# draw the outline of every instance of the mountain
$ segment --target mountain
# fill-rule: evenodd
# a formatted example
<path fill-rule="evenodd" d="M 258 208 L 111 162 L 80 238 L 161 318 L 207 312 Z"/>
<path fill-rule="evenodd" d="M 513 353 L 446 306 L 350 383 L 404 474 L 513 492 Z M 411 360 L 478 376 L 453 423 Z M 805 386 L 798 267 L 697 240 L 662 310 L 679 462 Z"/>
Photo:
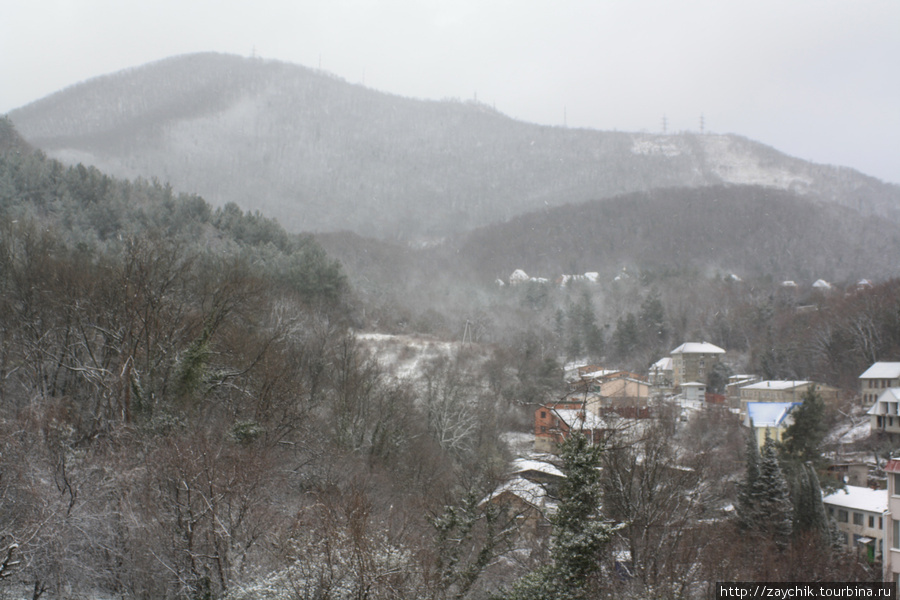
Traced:
<path fill-rule="evenodd" d="M 753 184 L 791 191 L 819 202 L 841 205 L 869 215 L 900 221 L 900 189 L 849 169 L 808 163 L 736 135 L 657 135 L 538 126 L 514 120 L 476 102 L 414 100 L 377 92 L 311 69 L 280 62 L 209 53 L 175 57 L 80 83 L 9 113 L 25 140 L 66 163 L 91 164 L 114 176 L 154 178 L 171 183 L 176 190 L 200 194 L 216 206 L 231 202 L 277 219 L 290 231 L 351 231 L 367 236 L 406 241 L 432 241 L 541 209 L 663 188 Z"/>
<path fill-rule="evenodd" d="M 462 238 L 453 252 L 484 280 L 507 276 L 518 267 L 532 275 L 553 278 L 565 273 L 601 272 L 611 278 L 624 267 L 634 273 L 655 274 L 736 274 L 743 278 L 794 279 L 811 283 L 820 278 L 840 282 L 866 277 L 879 280 L 900 275 L 895 256 L 900 256 L 900 233 L 894 223 L 860 215 L 850 208 L 817 202 L 792 192 L 759 186 L 712 186 L 694 189 L 683 188 L 634 193 L 610 199 L 560 207 L 517 217 L 509 222 L 475 230 Z"/>
<path fill-rule="evenodd" d="M 707 280 L 734 275 L 760 288 L 776 289 L 781 281 L 792 280 L 807 287 L 819 279 L 853 286 L 863 277 L 877 282 L 900 275 L 900 232 L 894 223 L 836 205 L 824 205 L 793 192 L 757 186 L 730 186 L 654 190 L 542 210 L 474 230 L 433 247 L 415 248 L 342 232 L 316 235 L 319 244 L 342 264 L 354 289 L 374 311 L 391 305 L 448 314 L 456 307 L 489 306 L 498 302 L 496 280 L 507 282 L 515 269 L 553 283 L 563 274 L 599 273 L 594 295 L 603 295 L 616 288 L 615 280 L 624 276 L 657 288 L 664 298 L 684 287 L 702 287 Z"/>

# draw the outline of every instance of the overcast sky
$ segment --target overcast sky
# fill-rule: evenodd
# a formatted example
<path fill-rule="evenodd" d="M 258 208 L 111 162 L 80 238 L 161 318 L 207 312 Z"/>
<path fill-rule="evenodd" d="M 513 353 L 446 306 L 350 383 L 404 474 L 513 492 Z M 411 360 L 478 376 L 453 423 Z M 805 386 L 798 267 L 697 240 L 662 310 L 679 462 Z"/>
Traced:
<path fill-rule="evenodd" d="M 741 134 L 800 158 L 851 167 L 889 182 L 900 182 L 900 0 L 252 0 L 4 0 L 0 32 L 0 115 L 82 80 L 175 55 L 199 51 L 215 51 L 282 60 L 329 71 L 350 82 L 409 97 L 477 99 L 514 118 L 536 123 L 613 130 L 661 132 L 665 116 L 668 131 L 699 130 L 702 114 L 706 131 Z"/>

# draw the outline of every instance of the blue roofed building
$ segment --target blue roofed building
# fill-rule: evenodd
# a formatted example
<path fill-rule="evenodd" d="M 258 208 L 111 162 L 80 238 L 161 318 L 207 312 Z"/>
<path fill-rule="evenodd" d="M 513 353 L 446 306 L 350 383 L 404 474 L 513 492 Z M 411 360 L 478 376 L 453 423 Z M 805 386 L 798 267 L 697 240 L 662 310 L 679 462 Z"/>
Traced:
<path fill-rule="evenodd" d="M 792 423 L 791 412 L 802 402 L 748 402 L 744 424 L 754 430 L 758 444 L 761 448 L 765 442 L 766 432 L 775 442 L 780 442 L 785 431 Z"/>

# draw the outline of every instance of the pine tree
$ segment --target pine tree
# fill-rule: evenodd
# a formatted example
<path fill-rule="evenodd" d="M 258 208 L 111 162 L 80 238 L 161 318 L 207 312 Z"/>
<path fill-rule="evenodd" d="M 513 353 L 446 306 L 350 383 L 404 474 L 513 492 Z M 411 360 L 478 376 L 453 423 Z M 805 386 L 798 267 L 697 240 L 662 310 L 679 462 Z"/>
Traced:
<path fill-rule="evenodd" d="M 825 540 L 829 533 L 829 522 L 822 499 L 821 489 L 815 469 L 811 465 L 807 464 L 801 467 L 798 473 L 798 477 L 794 515 L 794 521 L 793 530 L 795 534 L 811 532 L 821 534 Z"/>
<path fill-rule="evenodd" d="M 816 466 L 820 465 L 822 459 L 820 447 L 827 432 L 824 401 L 812 385 L 802 397 L 802 403 L 793 410 L 791 414 L 794 422 L 786 429 L 783 439 L 783 452 L 786 458 L 803 463 L 811 463 Z"/>
<path fill-rule="evenodd" d="M 746 474 L 745 479 L 739 490 L 738 503 L 736 508 L 739 527 L 744 530 L 759 530 L 759 482 L 760 454 L 753 427 L 747 438 L 745 457 L 746 463 Z"/>
<path fill-rule="evenodd" d="M 791 501 L 787 482 L 778 459 L 775 443 L 767 432 L 761 455 L 758 483 L 759 499 L 759 507 L 762 529 L 771 537 L 778 547 L 782 549 L 786 548 L 792 533 L 793 517 L 793 506 Z"/>

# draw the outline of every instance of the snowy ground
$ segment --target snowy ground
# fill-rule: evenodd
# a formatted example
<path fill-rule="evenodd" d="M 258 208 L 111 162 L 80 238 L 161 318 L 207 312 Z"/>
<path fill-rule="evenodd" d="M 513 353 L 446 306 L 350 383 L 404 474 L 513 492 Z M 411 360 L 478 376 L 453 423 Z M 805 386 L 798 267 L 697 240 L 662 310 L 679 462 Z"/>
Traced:
<path fill-rule="evenodd" d="M 463 344 L 459 342 L 446 342 L 420 337 L 374 333 L 357 333 L 355 337 L 373 353 L 380 366 L 385 369 L 390 376 L 399 380 L 414 380 L 420 378 L 428 364 L 437 359 L 454 357 L 459 351 Z"/>

